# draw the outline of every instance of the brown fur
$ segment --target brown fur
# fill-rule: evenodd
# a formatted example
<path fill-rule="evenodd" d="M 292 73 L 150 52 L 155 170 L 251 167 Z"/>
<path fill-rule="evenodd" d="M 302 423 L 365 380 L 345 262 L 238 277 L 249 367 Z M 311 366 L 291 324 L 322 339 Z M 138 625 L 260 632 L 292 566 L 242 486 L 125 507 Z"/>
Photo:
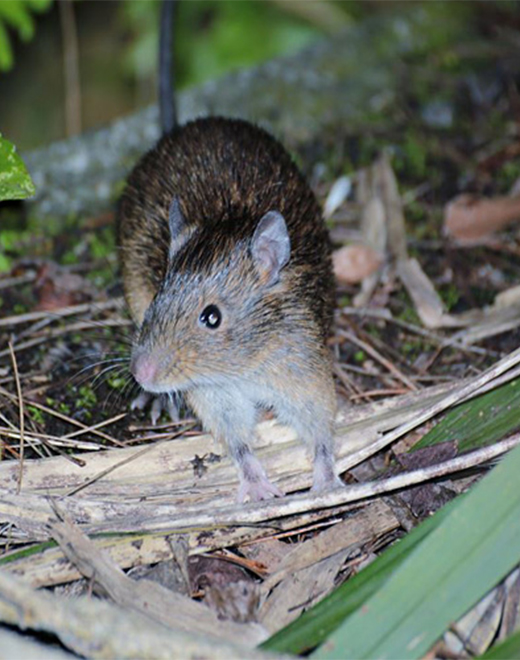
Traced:
<path fill-rule="evenodd" d="M 256 419 L 254 410 L 260 406 L 272 407 L 282 420 L 296 427 L 301 436 L 314 445 L 316 488 L 335 480 L 332 459 L 332 431 L 335 402 L 329 355 L 324 343 L 330 332 L 333 310 L 333 281 L 327 233 L 313 193 L 283 147 L 265 131 L 244 121 L 213 118 L 196 120 L 168 134 L 140 160 L 130 176 L 118 212 L 124 290 L 132 316 L 141 330 L 133 358 L 147 361 L 154 368 L 153 392 L 182 390 L 208 429 L 228 442 L 240 472 L 245 495 L 263 498 L 270 485 L 247 445 Z M 251 239 L 262 216 L 275 210 L 284 217 L 291 243 L 290 258 L 275 284 L 267 287 L 250 254 Z M 185 234 L 174 238 L 174 257 L 168 262 L 170 246 L 168 215 L 173 196 L 177 197 L 187 225 Z M 203 309 L 212 303 L 223 311 L 221 327 L 213 331 L 197 322 Z M 262 481 L 257 492 L 249 485 Z"/>

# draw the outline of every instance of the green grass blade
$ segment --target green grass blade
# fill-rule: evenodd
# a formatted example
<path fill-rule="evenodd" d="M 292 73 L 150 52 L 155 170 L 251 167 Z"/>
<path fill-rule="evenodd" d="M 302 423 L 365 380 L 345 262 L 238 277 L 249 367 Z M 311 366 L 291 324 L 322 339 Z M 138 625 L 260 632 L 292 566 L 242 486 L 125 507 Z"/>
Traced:
<path fill-rule="evenodd" d="M 319 658 L 421 658 L 453 621 L 457 620 L 520 561 L 520 489 L 517 481 L 520 470 L 520 447 L 516 447 L 499 465 L 456 504 L 442 522 L 399 565 L 390 579 L 334 632 L 329 639 L 314 655 Z"/>
<path fill-rule="evenodd" d="M 433 428 L 414 446 L 413 450 L 450 440 L 457 440 L 460 452 L 491 444 L 520 428 L 520 379 L 516 379 L 470 401 L 457 406 L 447 414 L 442 421 Z"/>

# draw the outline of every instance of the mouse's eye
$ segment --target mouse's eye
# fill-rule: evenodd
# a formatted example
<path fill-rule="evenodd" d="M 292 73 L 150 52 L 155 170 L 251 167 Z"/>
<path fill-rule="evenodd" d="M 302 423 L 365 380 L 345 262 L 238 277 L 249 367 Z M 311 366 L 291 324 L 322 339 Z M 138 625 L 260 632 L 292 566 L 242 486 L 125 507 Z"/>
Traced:
<path fill-rule="evenodd" d="M 199 318 L 200 322 L 208 328 L 213 329 L 218 328 L 220 324 L 222 319 L 222 315 L 219 309 L 216 305 L 208 305 L 201 313 Z"/>

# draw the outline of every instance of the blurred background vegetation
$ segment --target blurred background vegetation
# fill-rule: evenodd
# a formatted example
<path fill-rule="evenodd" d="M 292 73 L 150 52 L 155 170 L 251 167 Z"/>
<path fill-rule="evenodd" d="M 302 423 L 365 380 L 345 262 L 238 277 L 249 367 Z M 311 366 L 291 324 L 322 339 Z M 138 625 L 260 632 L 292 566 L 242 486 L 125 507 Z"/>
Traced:
<path fill-rule="evenodd" d="M 0 0 L 0 132 L 24 151 L 104 124 L 156 101 L 158 27 L 160 0 Z M 411 3 L 392 0 L 183 0 L 178 2 L 175 38 L 177 89 L 215 78 L 231 69 L 252 65 L 279 55 L 296 52 L 307 44 L 375 13 L 393 12 Z M 445 38 L 446 14 L 467 14 L 470 23 L 478 13 L 471 3 L 444 1 L 421 3 L 423 10 L 431 15 L 432 32 L 436 32 L 442 42 Z M 500 2 L 501 9 L 514 6 L 516 2 Z"/>
<path fill-rule="evenodd" d="M 160 2 L 155 0 L 1 0 L 0 8 L 0 131 L 21 149 L 29 149 L 100 125 L 155 101 L 156 95 L 158 21 Z M 256 63 L 283 53 L 295 52 L 311 41 L 339 28 L 375 9 L 382 10 L 384 3 L 293 0 L 192 0 L 178 3 L 178 27 L 176 31 L 177 85 L 179 89 L 217 76 L 231 69 Z"/>

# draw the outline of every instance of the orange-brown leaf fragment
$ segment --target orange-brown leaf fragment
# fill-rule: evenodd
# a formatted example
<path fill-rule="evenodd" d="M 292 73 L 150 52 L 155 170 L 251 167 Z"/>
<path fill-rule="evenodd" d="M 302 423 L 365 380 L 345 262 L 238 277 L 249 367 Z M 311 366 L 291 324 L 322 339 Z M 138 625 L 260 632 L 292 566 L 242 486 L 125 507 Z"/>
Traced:
<path fill-rule="evenodd" d="M 343 284 L 354 284 L 358 283 L 368 276 L 377 271 L 383 262 L 383 258 L 381 254 L 369 247 L 362 245 L 349 245 L 334 251 L 332 257 L 335 276 L 338 281 Z"/>
<path fill-rule="evenodd" d="M 46 262 L 40 266 L 34 288 L 36 296 L 38 301 L 34 309 L 40 311 L 50 311 L 77 304 L 87 301 L 92 297 L 92 286 L 88 281 L 79 275 L 71 272 L 66 268 L 52 262 Z"/>
<path fill-rule="evenodd" d="M 457 197 L 446 205 L 444 216 L 444 230 L 446 234 L 463 242 L 477 242 L 514 221 L 520 220 L 520 197 L 498 197 L 491 199 L 483 199 L 466 193 Z"/>

